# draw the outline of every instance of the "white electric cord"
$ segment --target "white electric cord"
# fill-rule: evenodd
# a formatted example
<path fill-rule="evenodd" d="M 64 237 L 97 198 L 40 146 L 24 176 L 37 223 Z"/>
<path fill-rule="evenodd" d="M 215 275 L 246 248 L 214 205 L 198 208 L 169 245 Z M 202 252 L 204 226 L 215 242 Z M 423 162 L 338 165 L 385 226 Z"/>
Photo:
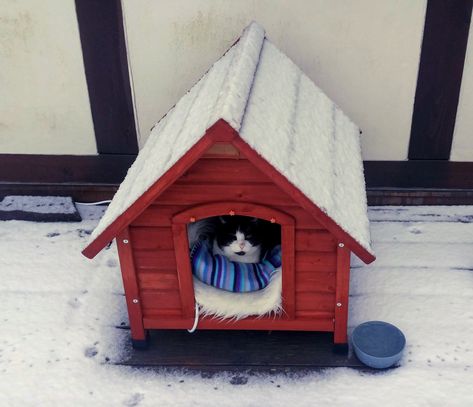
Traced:
<path fill-rule="evenodd" d="M 198 323 L 199 315 L 199 307 L 196 301 L 195 306 L 195 316 L 194 323 L 191 329 L 187 331 L 190 333 L 194 333 L 196 331 Z"/>
<path fill-rule="evenodd" d="M 104 201 L 92 202 L 88 203 L 82 202 L 75 202 L 75 204 L 88 206 L 104 204 L 107 204 L 111 202 L 111 200 L 102 200 Z"/>

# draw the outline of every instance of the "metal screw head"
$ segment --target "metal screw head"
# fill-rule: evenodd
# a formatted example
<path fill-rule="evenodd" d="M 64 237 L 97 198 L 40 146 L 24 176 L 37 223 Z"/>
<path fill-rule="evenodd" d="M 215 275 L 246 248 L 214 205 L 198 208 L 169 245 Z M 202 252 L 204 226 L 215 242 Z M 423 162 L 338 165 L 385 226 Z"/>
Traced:
<path fill-rule="evenodd" d="M 271 218 L 270 221 L 272 223 L 276 223 L 276 219 L 275 218 Z"/>
<path fill-rule="evenodd" d="M 123 241 L 124 244 L 128 244 L 129 242 L 129 240 L 125 239 Z"/>
<path fill-rule="evenodd" d="M 339 302 L 336 304 L 337 307 L 341 307 L 342 305 L 343 304 Z"/>
<path fill-rule="evenodd" d="M 135 304 L 137 304 L 139 302 L 138 299 L 136 299 L 136 298 L 131 301 Z"/>
<path fill-rule="evenodd" d="M 196 222 L 196 218 L 194 217 L 190 217 L 190 219 L 189 219 L 191 223 L 192 223 Z"/>
<path fill-rule="evenodd" d="M 341 248 L 343 248 L 345 246 L 344 243 L 340 243 L 337 245 Z"/>
<path fill-rule="evenodd" d="M 230 216 L 234 216 L 235 215 L 235 211 L 234 210 L 230 210 L 229 213 Z"/>

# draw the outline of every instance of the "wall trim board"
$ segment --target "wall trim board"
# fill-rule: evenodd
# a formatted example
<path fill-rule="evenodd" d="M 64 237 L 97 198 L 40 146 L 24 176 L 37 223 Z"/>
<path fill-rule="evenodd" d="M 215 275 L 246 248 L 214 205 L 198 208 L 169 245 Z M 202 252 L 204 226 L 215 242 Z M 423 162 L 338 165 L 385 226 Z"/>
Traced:
<path fill-rule="evenodd" d="M 408 159 L 434 159 L 449 160 L 455 124 L 463 71 L 473 4 L 473 0 L 457 0 L 453 1 L 437 0 L 428 0 L 415 98 L 412 119 Z"/>
<path fill-rule="evenodd" d="M 60 185 L 74 184 L 79 185 L 119 185 L 124 178 L 128 169 L 135 160 L 136 155 L 125 155 L 109 154 L 80 156 L 74 155 L 40 155 L 18 154 L 0 154 L 0 184 L 15 184 Z"/>
<path fill-rule="evenodd" d="M 473 189 L 473 162 L 455 162 L 439 160 L 412 160 L 408 161 L 365 161 L 364 166 L 366 183 L 368 188 L 386 188 L 407 189 L 405 188 L 426 189 L 465 190 Z"/>
<path fill-rule="evenodd" d="M 128 66 L 122 9 L 120 0 L 75 0 L 76 11 L 82 48 L 83 59 L 97 146 L 98 154 L 136 154 L 138 150 L 138 144 Z"/>
<path fill-rule="evenodd" d="M 104 155 L 86 156 L 52 155 L 0 154 L 0 197 L 13 194 L 28 195 L 66 195 L 80 201 L 95 201 L 112 198 L 136 156 L 134 155 Z M 418 161 L 365 161 L 364 165 L 368 196 L 368 204 L 373 205 L 448 205 L 473 204 L 473 162 L 454 162 L 434 160 L 420 160 Z"/>
<path fill-rule="evenodd" d="M 401 205 L 473 205 L 473 190 L 446 190 L 424 189 L 406 189 L 384 188 L 368 188 L 367 191 L 368 206 Z M 95 202 L 105 200 L 112 199 L 119 185 L 79 184 L 30 184 L 18 183 L 2 184 L 0 181 L 0 199 L 7 195 L 71 196 L 75 201 L 82 202 Z"/>
<path fill-rule="evenodd" d="M 456 190 L 434 189 L 414 189 L 376 188 L 368 188 L 367 191 L 368 206 L 382 206 L 389 205 L 396 206 L 439 205 L 473 205 L 473 190 Z"/>
<path fill-rule="evenodd" d="M 107 154 L 82 156 L 70 155 L 40 155 L 18 154 L 0 154 L 0 183 L 53 184 L 81 184 L 104 185 L 117 185 L 121 183 L 128 169 L 135 159 L 137 155 L 125 155 Z M 473 189 L 473 162 L 455 162 L 439 160 L 412 160 L 410 161 L 364 161 L 364 167 L 366 183 L 368 188 L 390 188 L 403 189 L 407 188 L 426 189 Z"/>

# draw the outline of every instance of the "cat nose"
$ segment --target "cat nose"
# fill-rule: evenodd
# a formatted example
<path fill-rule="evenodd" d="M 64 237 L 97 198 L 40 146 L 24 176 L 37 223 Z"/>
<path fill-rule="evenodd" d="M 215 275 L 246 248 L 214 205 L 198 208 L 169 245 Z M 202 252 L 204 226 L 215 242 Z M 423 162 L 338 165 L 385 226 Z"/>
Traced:
<path fill-rule="evenodd" d="M 245 242 L 241 242 L 240 244 L 239 242 L 239 246 L 242 250 L 244 248 L 245 244 Z"/>

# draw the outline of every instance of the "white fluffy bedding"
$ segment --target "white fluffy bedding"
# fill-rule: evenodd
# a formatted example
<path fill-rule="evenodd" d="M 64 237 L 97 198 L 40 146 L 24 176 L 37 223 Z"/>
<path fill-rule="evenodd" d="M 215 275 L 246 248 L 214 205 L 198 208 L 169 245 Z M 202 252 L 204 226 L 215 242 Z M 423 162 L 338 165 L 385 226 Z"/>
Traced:
<path fill-rule="evenodd" d="M 194 281 L 195 299 L 199 306 L 199 314 L 213 316 L 214 318 L 239 320 L 249 316 L 279 315 L 282 311 L 282 302 L 281 298 L 282 282 L 282 275 L 280 267 L 273 276 L 268 286 L 261 290 L 244 293 L 235 293 L 216 288 L 203 283 L 194 277 Z"/>

